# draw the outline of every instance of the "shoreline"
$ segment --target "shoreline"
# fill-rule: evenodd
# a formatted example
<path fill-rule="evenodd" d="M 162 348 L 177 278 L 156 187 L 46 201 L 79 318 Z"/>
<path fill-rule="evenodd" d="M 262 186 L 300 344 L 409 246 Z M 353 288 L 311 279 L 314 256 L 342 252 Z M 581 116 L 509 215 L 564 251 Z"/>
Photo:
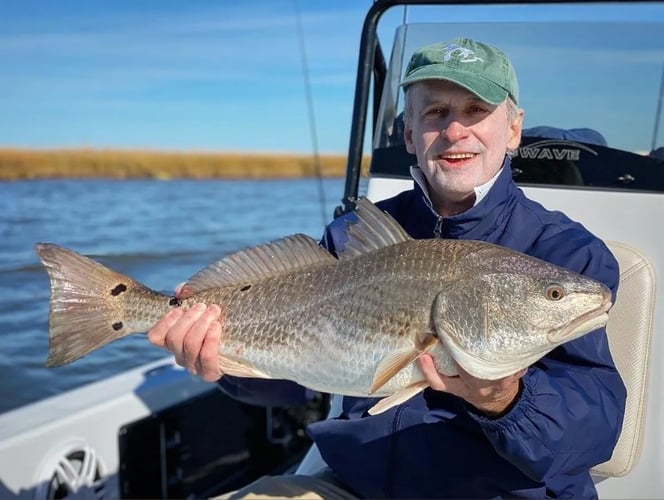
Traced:
<path fill-rule="evenodd" d="M 265 179 L 273 178 L 344 177 L 346 167 L 346 156 L 339 154 L 326 154 L 317 156 L 281 153 L 193 152 L 182 152 L 112 149 L 36 149 L 0 148 L 0 181 L 77 178 L 144 179 Z M 369 157 L 364 157 L 362 172 L 368 172 Z"/>

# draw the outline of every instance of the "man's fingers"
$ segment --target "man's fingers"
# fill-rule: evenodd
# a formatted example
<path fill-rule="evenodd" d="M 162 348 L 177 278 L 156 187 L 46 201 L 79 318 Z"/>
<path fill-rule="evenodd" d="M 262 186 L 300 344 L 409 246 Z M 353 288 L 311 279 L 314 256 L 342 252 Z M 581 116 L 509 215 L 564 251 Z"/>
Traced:
<path fill-rule="evenodd" d="M 166 348 L 165 337 L 172 326 L 181 318 L 184 313 L 181 309 L 175 308 L 171 310 L 150 329 L 147 333 L 148 340 L 157 347 Z"/>
<path fill-rule="evenodd" d="M 165 341 L 166 346 L 173 354 L 177 363 L 182 366 L 187 367 L 186 361 L 184 357 L 184 346 L 185 338 L 188 334 L 195 323 L 203 314 L 207 308 L 205 304 L 197 304 L 186 311 L 178 321 L 173 324 L 166 334 Z"/>
<path fill-rule="evenodd" d="M 198 374 L 204 380 L 208 382 L 213 382 L 219 379 L 223 374 L 219 365 L 219 348 L 221 341 L 221 325 L 220 320 L 216 319 L 209 324 L 199 355 Z"/>
<path fill-rule="evenodd" d="M 216 306 L 212 306 L 204 309 L 203 313 L 199 317 L 190 327 L 188 331 L 183 338 L 182 345 L 182 358 L 185 366 L 193 373 L 197 374 L 197 362 L 209 327 L 212 322 L 219 317 L 220 309 Z"/>
<path fill-rule="evenodd" d="M 442 391 L 446 391 L 446 385 L 435 367 L 433 358 L 430 354 L 426 353 L 419 357 L 418 362 L 421 370 L 430 387 L 436 390 Z"/>

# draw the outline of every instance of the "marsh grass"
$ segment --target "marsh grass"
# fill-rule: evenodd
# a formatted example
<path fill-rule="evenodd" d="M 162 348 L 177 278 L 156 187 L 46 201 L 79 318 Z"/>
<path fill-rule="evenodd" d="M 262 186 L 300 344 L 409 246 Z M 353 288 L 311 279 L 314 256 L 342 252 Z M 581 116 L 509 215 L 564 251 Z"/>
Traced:
<path fill-rule="evenodd" d="M 166 179 L 175 178 L 191 178 L 195 179 L 216 178 L 238 179 L 243 178 L 289 178 L 314 177 L 319 175 L 315 156 L 276 154 L 226 153 L 188 153 L 130 150 L 78 149 L 48 150 L 36 150 L 0 148 L 0 180 L 42 179 L 55 178 L 112 178 L 117 179 L 150 178 Z M 320 155 L 319 160 L 321 177 L 337 177 L 345 175 L 346 159 L 341 155 Z M 363 173 L 368 170 L 368 158 L 363 160 Z"/>

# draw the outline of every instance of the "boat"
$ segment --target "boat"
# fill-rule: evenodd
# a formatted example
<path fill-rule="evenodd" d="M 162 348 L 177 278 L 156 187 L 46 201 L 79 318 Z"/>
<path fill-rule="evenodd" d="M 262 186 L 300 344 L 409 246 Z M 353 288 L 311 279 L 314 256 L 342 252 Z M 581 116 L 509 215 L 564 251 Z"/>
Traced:
<path fill-rule="evenodd" d="M 513 160 L 513 177 L 528 195 L 549 208 L 562 210 L 607 242 L 621 265 L 621 287 L 607 327 L 612 353 L 629 392 L 625 424 L 611 460 L 592 469 L 600 498 L 660 498 L 664 489 L 664 402 L 660 396 L 664 385 L 664 293 L 664 232 L 659 221 L 664 220 L 664 164 L 659 137 L 664 55 L 664 2 L 499 2 L 492 0 L 458 2 L 377 0 L 367 12 L 361 35 L 344 193 L 335 215 L 350 211 L 361 194 L 376 202 L 412 186 L 407 168 L 415 161 L 406 151 L 399 131 L 403 104 L 398 85 L 410 53 L 418 46 L 460 35 L 473 36 L 506 49 L 517 67 L 524 90 L 527 129 Z M 306 435 L 307 423 L 338 415 L 341 397 L 324 395 L 302 408 L 257 408 L 237 402 L 179 367 L 167 358 L 0 415 L 0 495 L 4 498 L 138 498 L 203 497 L 235 489 L 264 474 L 311 473 L 325 465 Z M 363 156 L 371 155 L 366 194 L 359 192 Z"/>

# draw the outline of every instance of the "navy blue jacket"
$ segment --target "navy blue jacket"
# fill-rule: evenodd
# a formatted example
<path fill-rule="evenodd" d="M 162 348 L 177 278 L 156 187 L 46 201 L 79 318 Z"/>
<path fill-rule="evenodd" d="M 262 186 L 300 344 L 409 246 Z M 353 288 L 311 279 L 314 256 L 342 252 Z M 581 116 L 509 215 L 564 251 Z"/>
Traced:
<path fill-rule="evenodd" d="M 429 389 L 401 405 L 375 417 L 365 414 L 377 399 L 345 397 L 341 417 L 310 424 L 309 433 L 318 446 L 323 457 L 344 484 L 357 495 L 369 497 L 433 497 L 437 498 L 556 497 L 593 498 L 597 496 L 588 469 L 609 459 L 621 429 L 626 397 L 626 391 L 610 355 L 605 329 L 601 329 L 560 346 L 527 370 L 518 399 L 507 413 L 498 418 L 487 418 L 458 397 Z M 549 211 L 526 197 L 512 181 L 509 160 L 489 192 L 476 206 L 461 214 L 444 219 L 432 213 L 419 186 L 377 204 L 394 216 L 413 238 L 432 238 L 437 224 L 444 238 L 484 240 L 514 249 L 600 280 L 612 289 L 615 298 L 619 275 L 617 262 L 602 241 L 560 212 Z M 289 404 L 304 396 L 305 390 L 294 383 L 223 377 L 221 387 L 235 397 L 254 404 L 273 405 Z M 328 227 L 324 241 L 331 251 L 342 246 L 346 236 L 339 218 Z"/>

